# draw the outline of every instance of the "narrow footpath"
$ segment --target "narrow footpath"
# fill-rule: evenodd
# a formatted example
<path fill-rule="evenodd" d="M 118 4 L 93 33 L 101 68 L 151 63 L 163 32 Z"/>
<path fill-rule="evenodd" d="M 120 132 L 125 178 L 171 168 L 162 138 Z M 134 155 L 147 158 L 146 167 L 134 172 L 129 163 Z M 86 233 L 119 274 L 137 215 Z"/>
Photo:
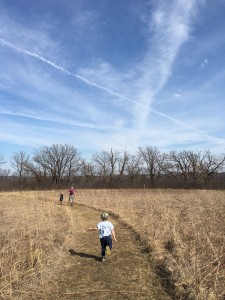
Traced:
<path fill-rule="evenodd" d="M 151 269 L 147 254 L 143 250 L 134 233 L 111 217 L 108 219 L 114 224 L 116 235 L 118 242 L 113 244 L 113 249 L 105 262 L 102 262 L 100 256 L 100 244 L 97 232 L 84 232 L 87 228 L 96 226 L 100 219 L 100 212 L 86 207 L 75 204 L 73 207 L 67 206 L 61 207 L 58 209 L 64 209 L 71 221 L 71 229 L 63 246 L 58 253 L 58 262 L 57 272 L 40 286 L 35 293 L 35 299 L 52 300 L 60 299 L 64 300 L 79 299 L 90 299 L 95 300 L 107 299 L 118 300 L 122 299 L 137 300 L 147 299 L 164 300 L 171 299 L 163 290 L 159 280 Z"/>

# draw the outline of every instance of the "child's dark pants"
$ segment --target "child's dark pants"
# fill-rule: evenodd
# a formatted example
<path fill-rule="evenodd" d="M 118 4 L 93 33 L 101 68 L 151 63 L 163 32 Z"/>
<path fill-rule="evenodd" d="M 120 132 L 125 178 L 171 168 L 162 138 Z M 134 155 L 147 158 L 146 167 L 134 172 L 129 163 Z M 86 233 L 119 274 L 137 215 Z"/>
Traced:
<path fill-rule="evenodd" d="M 110 250 L 112 249 L 112 240 L 111 236 L 106 236 L 102 238 L 100 238 L 101 248 L 102 251 L 101 252 L 102 257 L 105 256 L 106 246 L 109 246 Z"/>

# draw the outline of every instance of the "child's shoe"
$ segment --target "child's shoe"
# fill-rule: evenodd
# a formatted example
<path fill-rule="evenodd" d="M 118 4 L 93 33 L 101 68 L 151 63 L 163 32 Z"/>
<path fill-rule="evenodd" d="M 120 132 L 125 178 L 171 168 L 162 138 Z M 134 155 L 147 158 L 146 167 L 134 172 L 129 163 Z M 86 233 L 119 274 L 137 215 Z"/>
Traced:
<path fill-rule="evenodd" d="M 106 261 L 106 259 L 104 255 L 102 258 L 102 262 Z"/>

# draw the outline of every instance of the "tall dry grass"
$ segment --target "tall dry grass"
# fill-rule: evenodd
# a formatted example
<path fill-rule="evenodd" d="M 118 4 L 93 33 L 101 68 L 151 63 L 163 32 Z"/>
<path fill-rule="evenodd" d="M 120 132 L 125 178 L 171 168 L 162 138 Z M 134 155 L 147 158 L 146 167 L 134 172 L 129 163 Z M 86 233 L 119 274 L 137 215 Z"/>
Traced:
<path fill-rule="evenodd" d="M 211 300 L 216 299 L 220 300 L 225 299 L 225 191 L 167 190 L 78 190 L 76 202 L 100 209 L 110 211 L 118 215 L 125 222 L 136 230 L 147 244 L 159 272 L 174 298 L 186 299 Z M 58 205 L 59 191 L 42 192 L 22 192 L 0 193 L 0 299 L 23 299 L 23 295 L 35 288 L 35 286 L 48 280 L 51 276 L 55 264 L 60 264 L 57 255 L 58 249 L 64 245 L 72 223 L 70 215 Z"/>
<path fill-rule="evenodd" d="M 47 272 L 53 267 L 54 251 L 57 257 L 57 249 L 64 243 L 65 235 L 69 228 L 70 220 L 68 215 L 63 213 L 61 209 L 57 209 L 56 202 L 56 196 L 54 192 L 12 192 L 10 193 L 0 193 L 0 299 L 23 299 L 28 291 L 32 291 L 36 286 L 44 281 L 48 276 Z M 49 264 L 49 270 L 47 267 Z"/>
<path fill-rule="evenodd" d="M 83 190 L 78 193 L 77 202 L 100 209 L 107 210 L 119 215 L 125 222 L 133 227 L 140 235 L 143 240 L 147 241 L 149 249 L 156 263 L 159 273 L 164 277 L 164 281 L 174 296 L 201 300 L 225 299 L 225 191 L 194 190 Z"/>

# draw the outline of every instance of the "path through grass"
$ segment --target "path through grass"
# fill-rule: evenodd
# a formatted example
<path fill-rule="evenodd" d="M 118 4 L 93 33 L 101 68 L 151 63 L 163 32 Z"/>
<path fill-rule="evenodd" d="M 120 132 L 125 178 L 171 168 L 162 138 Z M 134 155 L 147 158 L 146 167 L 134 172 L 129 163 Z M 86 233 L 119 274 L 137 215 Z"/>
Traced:
<path fill-rule="evenodd" d="M 55 299 L 97 299 L 99 300 L 108 298 L 117 300 L 124 299 L 150 299 L 165 300 L 170 298 L 164 292 L 158 280 L 151 269 L 148 254 L 144 252 L 134 233 L 114 219 L 110 218 L 115 227 L 118 242 L 113 244 L 113 249 L 110 256 L 108 256 L 106 262 L 102 262 L 100 258 L 100 245 L 97 232 L 85 232 L 86 228 L 95 226 L 100 219 L 98 211 L 83 206 L 77 205 L 70 207 L 65 205 L 57 208 L 64 210 L 69 216 L 71 220 L 71 226 L 70 231 L 63 245 L 58 252 L 57 266 L 52 274 L 52 276 L 45 280 L 40 287 L 26 295 L 26 299 Z"/>

